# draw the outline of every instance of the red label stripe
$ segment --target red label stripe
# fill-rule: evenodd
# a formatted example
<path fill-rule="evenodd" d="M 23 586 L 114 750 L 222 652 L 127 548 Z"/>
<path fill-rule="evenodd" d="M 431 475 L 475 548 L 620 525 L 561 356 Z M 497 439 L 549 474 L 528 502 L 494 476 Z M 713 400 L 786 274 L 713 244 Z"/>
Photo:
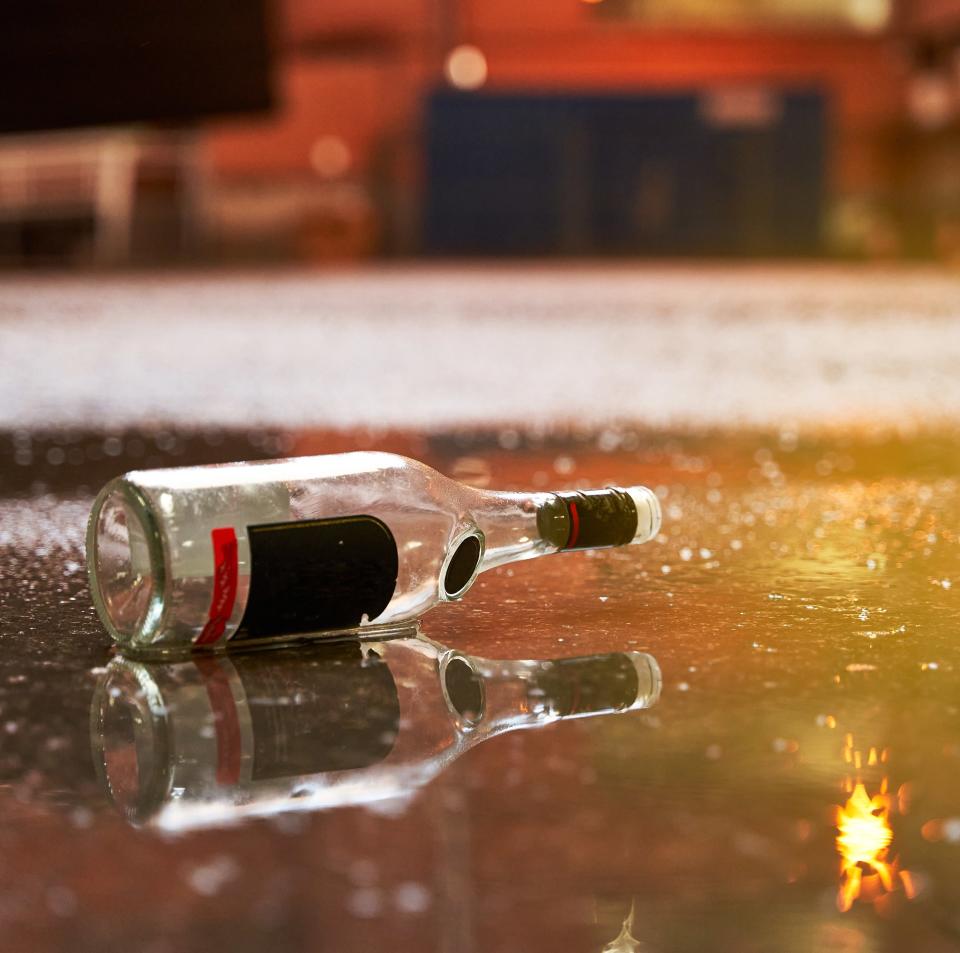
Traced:
<path fill-rule="evenodd" d="M 213 529 L 211 535 L 214 557 L 214 589 L 207 623 L 196 641 L 197 645 L 206 645 L 214 643 L 222 637 L 235 605 L 238 579 L 238 548 L 235 530 L 231 527 Z"/>
<path fill-rule="evenodd" d="M 233 785 L 239 783 L 242 758 L 242 737 L 236 705 L 228 674 L 217 659 L 210 657 L 200 657 L 194 661 L 204 681 L 213 716 L 217 748 L 216 780 L 218 784 Z"/>
<path fill-rule="evenodd" d="M 566 544 L 565 548 L 571 548 L 575 545 L 579 535 L 580 529 L 580 520 L 576 503 L 571 501 L 568 505 L 571 519 L 571 528 L 569 537 Z"/>

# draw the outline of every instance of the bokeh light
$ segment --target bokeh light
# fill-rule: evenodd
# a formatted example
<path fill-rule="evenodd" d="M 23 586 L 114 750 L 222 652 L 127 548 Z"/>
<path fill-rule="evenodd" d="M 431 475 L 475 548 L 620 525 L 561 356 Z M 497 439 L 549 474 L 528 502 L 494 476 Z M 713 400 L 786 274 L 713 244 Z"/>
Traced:
<path fill-rule="evenodd" d="M 352 160 L 351 152 L 345 141 L 338 135 L 323 135 L 316 139 L 310 150 L 310 163 L 315 172 L 323 178 L 330 179 L 341 177 L 349 170 Z"/>
<path fill-rule="evenodd" d="M 448 55 L 445 63 L 444 72 L 450 84 L 459 89 L 470 90 L 477 89 L 485 85 L 488 75 L 487 61 L 482 51 L 474 46 L 465 44 L 456 47 Z"/>

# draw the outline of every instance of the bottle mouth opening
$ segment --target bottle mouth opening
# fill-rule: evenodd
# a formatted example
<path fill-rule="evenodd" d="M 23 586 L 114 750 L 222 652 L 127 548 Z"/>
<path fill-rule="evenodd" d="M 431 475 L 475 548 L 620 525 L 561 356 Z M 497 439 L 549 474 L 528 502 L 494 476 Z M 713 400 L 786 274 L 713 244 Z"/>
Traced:
<path fill-rule="evenodd" d="M 123 643 L 139 642 L 156 628 L 163 608 L 162 595 L 164 586 L 162 548 L 147 504 L 130 484 L 118 479 L 104 488 L 94 505 L 88 530 L 87 560 L 93 599 L 101 619 L 114 639 Z"/>
<path fill-rule="evenodd" d="M 478 573 L 484 550 L 484 540 L 479 532 L 473 531 L 461 537 L 451 546 L 440 573 L 440 595 L 447 600 L 457 600 L 468 590 L 475 580 Z"/>

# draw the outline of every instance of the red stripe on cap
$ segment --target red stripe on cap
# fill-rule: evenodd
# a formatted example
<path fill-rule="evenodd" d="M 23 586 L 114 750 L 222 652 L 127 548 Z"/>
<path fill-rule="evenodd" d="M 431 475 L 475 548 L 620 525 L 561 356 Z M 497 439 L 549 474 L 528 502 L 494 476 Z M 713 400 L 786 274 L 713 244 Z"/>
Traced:
<path fill-rule="evenodd" d="M 568 505 L 571 519 L 571 529 L 570 534 L 566 543 L 565 548 L 571 548 L 575 545 L 579 535 L 580 529 L 580 520 L 576 503 L 570 501 Z"/>
<path fill-rule="evenodd" d="M 214 588 L 206 625 L 195 641 L 196 645 L 207 645 L 217 642 L 223 635 L 233 611 L 236 599 L 238 579 L 238 548 L 236 534 L 232 527 L 212 529 L 211 535 L 214 558 L 214 572 L 213 576 Z"/>

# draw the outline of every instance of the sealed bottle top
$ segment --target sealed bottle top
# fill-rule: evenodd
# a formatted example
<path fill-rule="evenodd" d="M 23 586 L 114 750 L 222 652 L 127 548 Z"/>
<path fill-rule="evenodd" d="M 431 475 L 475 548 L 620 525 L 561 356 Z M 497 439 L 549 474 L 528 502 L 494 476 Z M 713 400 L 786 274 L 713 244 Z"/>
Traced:
<path fill-rule="evenodd" d="M 131 472 L 109 483 L 96 498 L 88 527 L 87 558 L 93 598 L 101 619 L 115 641 L 136 652 L 206 649 L 408 624 L 438 603 L 462 599 L 481 572 L 514 561 L 560 552 L 647 542 L 659 533 L 660 509 L 655 493 L 644 487 L 529 493 L 487 491 L 465 486 L 420 463 L 390 453 L 360 452 L 260 462 Z"/>

